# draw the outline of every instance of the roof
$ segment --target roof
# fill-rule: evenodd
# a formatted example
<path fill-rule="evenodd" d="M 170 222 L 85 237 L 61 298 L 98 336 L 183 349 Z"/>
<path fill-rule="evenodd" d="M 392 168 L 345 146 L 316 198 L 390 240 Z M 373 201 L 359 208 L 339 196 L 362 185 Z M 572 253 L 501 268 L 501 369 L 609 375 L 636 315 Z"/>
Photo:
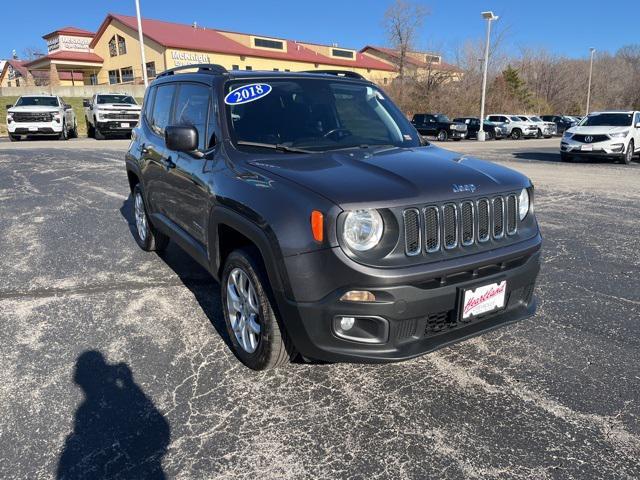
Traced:
<path fill-rule="evenodd" d="M 103 58 L 96 54 L 91 52 L 79 52 L 73 51 L 59 50 L 45 56 L 37 58 L 24 64 L 24 66 L 28 67 L 43 61 L 49 61 L 53 60 L 68 61 L 91 63 L 103 63 Z"/>
<path fill-rule="evenodd" d="M 86 37 L 94 37 L 95 33 L 90 31 L 71 26 L 67 26 L 60 29 L 54 31 L 47 34 L 42 37 L 43 39 L 47 39 L 55 35 L 64 35 Z"/>
<path fill-rule="evenodd" d="M 405 61 L 419 68 L 432 68 L 440 70 L 445 70 L 455 72 L 461 72 L 461 69 L 451 64 L 445 62 L 435 63 L 429 63 L 425 61 L 422 61 L 410 55 L 405 55 Z M 363 53 L 367 51 L 371 51 L 381 53 L 396 60 L 400 60 L 400 53 L 396 50 L 390 48 L 367 45 L 359 51 Z M 424 52 L 426 56 L 428 53 Z"/>
<path fill-rule="evenodd" d="M 27 74 L 27 70 L 24 66 L 26 62 L 21 60 L 17 60 L 12 59 L 8 60 L 7 60 L 3 70 L 8 68 L 10 66 L 21 75 L 21 76 L 26 78 Z"/>
<path fill-rule="evenodd" d="M 148 38 L 165 47 L 186 50 L 285 60 L 297 62 L 314 63 L 352 68 L 360 68 L 393 71 L 394 67 L 388 63 L 378 60 L 357 52 L 355 60 L 349 60 L 339 59 L 318 53 L 298 42 L 284 39 L 279 39 L 287 44 L 287 51 L 274 51 L 250 48 L 224 35 L 224 31 L 169 22 L 159 20 L 143 19 L 142 24 L 143 34 Z M 90 45 L 93 48 L 102 34 L 110 23 L 115 19 L 137 32 L 137 21 L 136 17 L 114 14 L 109 14 L 103 22 Z"/>

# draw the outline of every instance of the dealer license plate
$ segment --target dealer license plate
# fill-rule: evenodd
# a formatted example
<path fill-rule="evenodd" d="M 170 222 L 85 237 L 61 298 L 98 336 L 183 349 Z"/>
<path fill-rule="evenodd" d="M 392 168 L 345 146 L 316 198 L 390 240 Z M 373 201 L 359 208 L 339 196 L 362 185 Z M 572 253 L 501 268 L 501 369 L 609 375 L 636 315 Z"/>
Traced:
<path fill-rule="evenodd" d="M 121 127 L 124 128 L 130 128 L 130 123 L 121 123 Z"/>
<path fill-rule="evenodd" d="M 583 151 L 593 151 L 593 145 L 583 145 L 581 149 Z"/>
<path fill-rule="evenodd" d="M 38 127 L 29 127 L 29 131 L 32 132 L 36 132 L 38 131 Z"/>
<path fill-rule="evenodd" d="M 464 290 L 462 309 L 462 318 L 465 319 L 488 313 L 492 311 L 500 309 L 505 306 L 507 284 L 506 280 L 501 282 L 478 287 L 474 290 Z"/>

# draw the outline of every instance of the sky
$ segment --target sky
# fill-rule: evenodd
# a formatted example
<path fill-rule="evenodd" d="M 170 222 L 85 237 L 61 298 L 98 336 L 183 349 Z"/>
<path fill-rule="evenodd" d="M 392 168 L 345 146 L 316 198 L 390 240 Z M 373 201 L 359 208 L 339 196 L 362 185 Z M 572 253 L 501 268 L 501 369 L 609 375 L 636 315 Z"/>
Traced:
<path fill-rule="evenodd" d="M 612 52 L 625 45 L 640 42 L 640 31 L 637 26 L 640 18 L 640 0 L 619 0 L 606 7 L 604 2 L 595 0 L 529 0 L 525 9 L 525 1 L 443 0 L 417 0 L 431 11 L 417 39 L 417 45 L 426 50 L 438 50 L 451 59 L 456 48 L 468 40 L 481 42 L 486 28 L 479 12 L 489 10 L 500 16 L 497 29 L 506 29 L 504 48 L 515 55 L 522 48 L 543 48 L 551 52 L 572 57 L 587 57 L 589 47 Z M 145 17 L 190 24 L 195 20 L 202 26 L 325 44 L 337 43 L 342 47 L 359 49 L 365 45 L 385 45 L 386 37 L 382 24 L 385 10 L 392 0 L 237 0 L 232 2 L 209 0 L 140 0 L 142 13 Z M 108 12 L 136 15 L 134 0 L 65 0 L 56 2 L 40 0 L 16 1 L 6 0 L 1 8 L 0 59 L 9 58 L 14 48 L 20 55 L 26 47 L 36 47 L 44 50 L 46 46 L 40 36 L 68 25 L 95 31 Z"/>

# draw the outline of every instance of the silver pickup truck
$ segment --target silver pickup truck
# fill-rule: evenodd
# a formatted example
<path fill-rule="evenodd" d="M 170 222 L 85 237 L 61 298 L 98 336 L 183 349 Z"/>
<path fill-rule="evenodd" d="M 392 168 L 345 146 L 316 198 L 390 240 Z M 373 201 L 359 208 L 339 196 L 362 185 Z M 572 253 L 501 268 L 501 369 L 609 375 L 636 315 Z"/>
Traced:
<path fill-rule="evenodd" d="M 486 120 L 503 124 L 501 125 L 506 131 L 506 136 L 516 140 L 524 138 L 532 138 L 537 136 L 538 132 L 538 128 L 536 125 L 526 121 L 515 115 L 501 114 L 493 114 L 486 117 Z"/>
<path fill-rule="evenodd" d="M 83 102 L 88 137 L 100 140 L 105 139 L 107 136 L 116 134 L 129 136 L 138 123 L 140 118 L 141 107 L 132 96 L 125 94 L 105 93 L 95 95 L 90 99 L 85 99 Z"/>

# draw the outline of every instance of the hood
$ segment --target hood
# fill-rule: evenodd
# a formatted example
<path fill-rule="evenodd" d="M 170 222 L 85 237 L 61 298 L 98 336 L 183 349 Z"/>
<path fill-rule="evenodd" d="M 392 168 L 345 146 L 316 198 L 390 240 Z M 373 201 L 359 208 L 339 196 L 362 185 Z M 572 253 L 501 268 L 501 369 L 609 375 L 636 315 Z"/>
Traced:
<path fill-rule="evenodd" d="M 62 107 L 46 106 L 36 105 L 38 106 L 19 106 L 8 109 L 8 113 L 27 112 L 58 112 Z"/>
<path fill-rule="evenodd" d="M 526 177 L 511 169 L 439 148 L 432 145 L 413 149 L 390 148 L 374 150 L 352 150 L 306 155 L 285 154 L 271 155 L 249 162 L 254 166 L 293 181 L 325 197 L 345 209 L 354 208 L 365 205 L 370 208 L 386 208 L 466 198 L 470 196 L 477 197 L 522 188 L 531 184 Z M 473 186 L 475 193 L 466 189 L 459 193 L 454 192 L 456 186 Z"/>
<path fill-rule="evenodd" d="M 596 135 L 603 135 L 620 132 L 628 131 L 633 127 L 629 126 L 624 127 L 608 126 L 576 126 L 567 130 L 567 132 L 573 134 Z"/>

